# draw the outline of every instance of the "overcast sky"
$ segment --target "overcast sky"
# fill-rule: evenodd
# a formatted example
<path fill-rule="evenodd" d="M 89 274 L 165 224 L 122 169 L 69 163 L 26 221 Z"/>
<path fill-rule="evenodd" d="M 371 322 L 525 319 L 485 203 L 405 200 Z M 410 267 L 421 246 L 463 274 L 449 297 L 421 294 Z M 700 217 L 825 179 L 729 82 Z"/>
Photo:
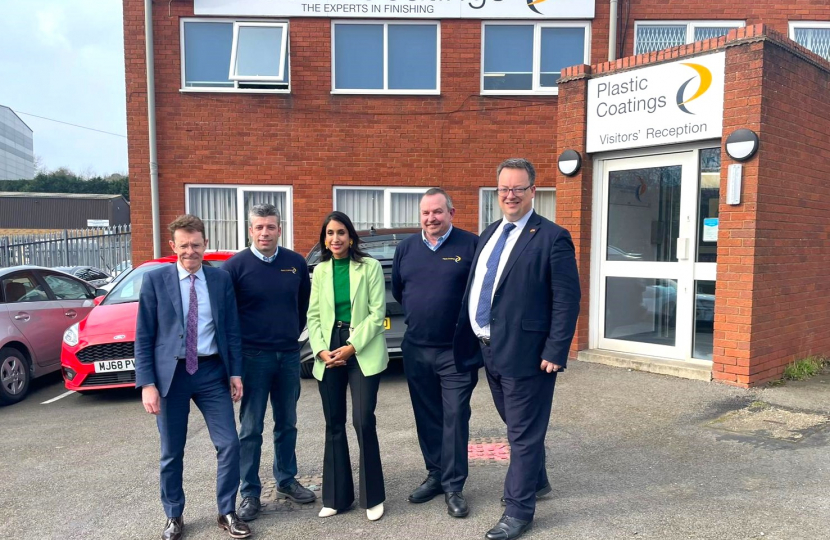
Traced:
<path fill-rule="evenodd" d="M 122 0 L 0 0 L 0 104 L 14 109 L 34 132 L 34 151 L 48 170 L 64 166 L 77 173 L 102 175 L 127 172 L 127 153 L 122 14 Z M 27 113 L 119 134 L 123 137 L 104 134 L 41 119 L 22 113 Z"/>

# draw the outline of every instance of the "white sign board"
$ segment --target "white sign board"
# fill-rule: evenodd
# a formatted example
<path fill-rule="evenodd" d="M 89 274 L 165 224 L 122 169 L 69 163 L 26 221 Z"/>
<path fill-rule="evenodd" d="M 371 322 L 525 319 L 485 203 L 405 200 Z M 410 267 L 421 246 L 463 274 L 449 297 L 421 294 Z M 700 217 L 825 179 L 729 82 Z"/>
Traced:
<path fill-rule="evenodd" d="M 109 220 L 105 219 L 87 219 L 87 227 L 109 227 Z"/>
<path fill-rule="evenodd" d="M 721 52 L 592 79 L 588 81 L 587 153 L 670 144 L 722 137 L 725 53 Z"/>
<path fill-rule="evenodd" d="M 194 11 L 196 15 L 244 16 L 257 17 L 401 18 L 412 19 L 559 19 L 593 19 L 595 10 L 595 0 L 194 0 Z"/>

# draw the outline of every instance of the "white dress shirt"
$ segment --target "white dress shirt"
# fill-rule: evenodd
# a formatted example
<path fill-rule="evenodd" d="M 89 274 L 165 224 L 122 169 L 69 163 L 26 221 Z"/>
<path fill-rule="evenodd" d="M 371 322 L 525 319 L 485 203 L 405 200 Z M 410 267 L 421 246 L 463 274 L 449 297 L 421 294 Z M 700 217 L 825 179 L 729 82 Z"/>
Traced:
<path fill-rule="evenodd" d="M 198 338 L 197 351 L 199 356 L 206 356 L 218 354 L 218 348 L 215 342 L 215 329 L 208 290 L 203 269 L 201 266 L 196 273 L 195 287 L 197 296 L 198 308 Z M 180 288 L 183 312 L 183 324 L 186 331 L 190 300 L 190 292 L 191 282 L 189 277 L 190 273 L 177 262 L 178 275 L 180 282 Z"/>
<path fill-rule="evenodd" d="M 277 247 L 273 255 L 269 257 L 267 257 L 257 250 L 253 244 L 250 247 L 251 252 L 258 258 L 263 261 L 268 263 L 272 262 L 276 259 L 278 252 L 279 248 Z"/>
<path fill-rule="evenodd" d="M 487 268 L 487 262 L 492 252 L 501 235 L 505 225 L 510 222 L 505 217 L 482 249 L 476 265 L 469 298 L 469 317 L 474 334 L 479 337 L 490 338 L 490 324 L 483 327 L 479 326 L 475 319 L 482 287 Z M 491 303 L 506 263 L 519 237 L 534 211 L 532 210 L 515 223 L 516 228 L 509 232 L 498 265 L 493 289 L 490 299 Z"/>
<path fill-rule="evenodd" d="M 451 224 L 448 231 L 443 235 L 438 238 L 434 246 L 426 237 L 426 233 L 422 230 L 422 238 L 426 246 L 433 252 L 437 251 L 446 240 L 449 236 L 453 229 Z"/>

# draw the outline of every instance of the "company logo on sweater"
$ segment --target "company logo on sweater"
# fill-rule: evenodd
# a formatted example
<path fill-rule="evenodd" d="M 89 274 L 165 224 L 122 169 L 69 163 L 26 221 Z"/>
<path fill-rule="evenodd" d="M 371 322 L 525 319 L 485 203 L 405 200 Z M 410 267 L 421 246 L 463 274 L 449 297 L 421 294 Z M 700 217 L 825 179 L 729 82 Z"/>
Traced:
<path fill-rule="evenodd" d="M 290 272 L 294 274 L 298 273 L 297 272 L 297 269 L 294 267 L 289 268 L 281 269 L 281 272 Z"/>
<path fill-rule="evenodd" d="M 692 77 L 682 84 L 678 90 L 676 97 L 677 105 L 682 112 L 689 114 L 695 114 L 687 109 L 686 105 L 702 96 L 711 86 L 713 77 L 711 71 L 703 65 L 691 63 L 681 63 L 684 65 L 696 71 L 697 75 Z M 689 99 L 684 99 L 685 92 L 689 84 L 699 77 L 698 89 Z"/>
<path fill-rule="evenodd" d="M 455 256 L 457 257 L 446 257 L 442 258 L 442 260 L 447 261 L 453 261 L 457 263 L 461 261 L 463 259 L 459 256 Z"/>

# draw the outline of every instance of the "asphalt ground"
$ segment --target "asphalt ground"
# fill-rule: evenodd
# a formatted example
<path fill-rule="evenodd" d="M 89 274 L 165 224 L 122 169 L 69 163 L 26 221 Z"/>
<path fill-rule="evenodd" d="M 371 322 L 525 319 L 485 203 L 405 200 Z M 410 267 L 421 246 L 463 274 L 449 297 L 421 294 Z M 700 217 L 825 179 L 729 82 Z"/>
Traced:
<path fill-rule="evenodd" d="M 803 383 L 750 391 L 713 383 L 684 380 L 574 361 L 558 381 L 547 445 L 549 474 L 555 491 L 539 503 L 530 539 L 830 539 L 830 428 L 825 424 L 806 432 L 798 442 L 775 439 L 758 432 L 747 434 L 725 431 L 712 421 L 761 401 L 788 410 L 830 415 L 830 373 Z M 37 380 L 25 402 L 0 409 L 0 453 L 4 462 L 0 482 L 0 536 L 17 539 L 158 539 L 165 520 L 158 495 L 158 434 L 154 418 L 143 411 L 136 391 L 112 391 L 89 395 L 72 394 L 48 404 L 41 404 L 66 392 L 58 375 Z M 442 497 L 421 505 L 408 504 L 405 496 L 425 478 L 404 375 L 396 365 L 383 376 L 377 414 L 387 493 L 386 514 L 379 522 L 369 522 L 360 508 L 325 520 L 316 516 L 318 505 L 284 505 L 252 522 L 255 538 L 304 539 L 480 539 L 502 514 L 499 502 L 507 463 L 490 460 L 472 464 L 465 492 L 472 511 L 465 520 L 448 517 Z M 186 538 L 217 539 L 228 538 L 215 524 L 215 453 L 200 413 L 193 406 L 185 462 Z M 303 380 L 299 406 L 298 475 L 317 479 L 322 473 L 324 422 L 315 380 Z M 483 373 L 473 397 L 472 438 L 503 438 L 506 431 L 494 409 Z M 269 478 L 273 450 L 267 443 L 263 451 L 262 478 Z M 351 457 L 356 469 L 357 444 L 350 432 Z"/>

